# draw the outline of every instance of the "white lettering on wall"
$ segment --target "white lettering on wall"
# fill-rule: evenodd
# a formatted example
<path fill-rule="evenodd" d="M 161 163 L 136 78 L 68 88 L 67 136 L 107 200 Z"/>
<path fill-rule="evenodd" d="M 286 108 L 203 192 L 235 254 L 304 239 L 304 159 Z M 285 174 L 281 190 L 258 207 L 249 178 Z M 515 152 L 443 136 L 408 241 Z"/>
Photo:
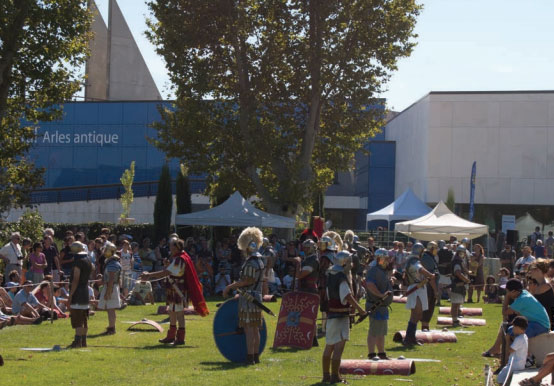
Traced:
<path fill-rule="evenodd" d="M 46 144 L 65 144 L 94 145 L 104 146 L 105 145 L 117 145 L 119 142 L 119 134 L 114 134 L 98 133 L 94 131 L 86 133 L 76 133 L 72 136 L 68 133 L 61 133 L 57 130 L 53 131 L 46 130 L 40 137 L 40 134 L 35 142 Z"/>

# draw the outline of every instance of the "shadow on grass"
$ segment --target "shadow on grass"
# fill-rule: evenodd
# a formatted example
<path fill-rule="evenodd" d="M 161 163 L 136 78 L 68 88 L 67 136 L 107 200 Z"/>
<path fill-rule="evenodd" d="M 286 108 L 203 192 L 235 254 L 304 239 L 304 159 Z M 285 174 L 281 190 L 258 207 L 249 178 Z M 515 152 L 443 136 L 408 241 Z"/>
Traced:
<path fill-rule="evenodd" d="M 387 349 L 387 351 L 397 352 L 404 351 L 411 351 L 419 347 L 419 346 L 416 345 L 412 346 L 406 346 L 400 345 L 395 347 Z"/>
<path fill-rule="evenodd" d="M 238 363 L 226 361 L 208 361 L 204 362 L 200 362 L 200 364 L 206 366 L 210 367 L 209 370 L 226 370 L 238 368 L 242 367 L 246 367 L 246 364 L 242 363 Z"/>
<path fill-rule="evenodd" d="M 128 346 L 106 345 L 89 345 L 86 347 L 95 348 L 105 348 L 122 349 L 145 350 L 168 349 L 176 350 L 188 348 L 199 348 L 199 346 L 195 346 L 183 345 L 177 346 L 167 345 L 157 344 L 159 345 L 141 346 Z"/>
<path fill-rule="evenodd" d="M 301 351 L 306 351 L 306 349 L 304 349 L 293 347 L 281 347 L 275 348 L 271 347 L 270 350 L 274 353 L 293 353 Z"/>

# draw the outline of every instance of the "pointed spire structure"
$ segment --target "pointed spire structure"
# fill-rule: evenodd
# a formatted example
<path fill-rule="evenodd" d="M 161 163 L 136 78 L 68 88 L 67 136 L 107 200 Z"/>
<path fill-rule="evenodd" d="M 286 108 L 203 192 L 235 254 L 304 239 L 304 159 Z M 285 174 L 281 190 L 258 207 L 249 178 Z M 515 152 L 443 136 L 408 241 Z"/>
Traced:
<path fill-rule="evenodd" d="M 88 7 L 94 16 L 91 28 L 94 36 L 89 42 L 90 56 L 87 61 L 86 66 L 86 70 L 87 78 L 85 88 L 85 101 L 108 100 L 107 86 L 108 88 L 108 77 L 107 73 L 108 67 L 108 29 L 98 9 L 94 0 L 88 0 Z"/>
<path fill-rule="evenodd" d="M 91 56 L 87 64 L 87 85 L 85 95 L 85 100 L 108 100 L 112 101 L 123 100 L 162 100 L 161 96 L 145 61 L 118 5 L 116 0 L 109 0 L 109 14 L 107 27 L 98 11 L 94 0 L 89 0 L 89 6 L 96 14 L 92 27 L 95 37 L 91 44 Z"/>

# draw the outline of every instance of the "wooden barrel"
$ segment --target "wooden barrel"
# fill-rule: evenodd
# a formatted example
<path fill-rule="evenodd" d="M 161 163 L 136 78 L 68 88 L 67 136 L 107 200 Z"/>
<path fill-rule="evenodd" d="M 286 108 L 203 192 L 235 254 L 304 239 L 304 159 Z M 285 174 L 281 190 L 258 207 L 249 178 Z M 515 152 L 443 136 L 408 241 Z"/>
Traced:
<path fill-rule="evenodd" d="M 485 326 L 486 324 L 486 320 L 484 319 L 466 318 L 462 318 L 458 319 L 458 320 L 462 326 Z M 452 325 L 452 319 L 449 317 L 438 317 L 437 324 L 442 325 Z"/>
<path fill-rule="evenodd" d="M 457 338 L 455 334 L 451 332 L 441 332 L 433 331 L 429 332 L 417 331 L 416 334 L 416 339 L 424 343 L 457 343 Z M 398 342 L 402 342 L 405 337 L 406 331 L 397 331 L 393 337 L 393 341 Z"/>
<path fill-rule="evenodd" d="M 482 308 L 461 308 L 461 314 L 465 316 L 482 316 L 483 312 Z M 450 315 L 451 309 L 450 307 L 440 307 L 439 312 L 439 314 Z"/>
<path fill-rule="evenodd" d="M 377 361 L 371 360 L 341 360 L 340 373 L 343 374 L 370 375 L 388 375 L 405 376 L 414 374 L 416 370 L 414 361 L 405 359 L 406 360 L 399 360 L 381 360 Z"/>

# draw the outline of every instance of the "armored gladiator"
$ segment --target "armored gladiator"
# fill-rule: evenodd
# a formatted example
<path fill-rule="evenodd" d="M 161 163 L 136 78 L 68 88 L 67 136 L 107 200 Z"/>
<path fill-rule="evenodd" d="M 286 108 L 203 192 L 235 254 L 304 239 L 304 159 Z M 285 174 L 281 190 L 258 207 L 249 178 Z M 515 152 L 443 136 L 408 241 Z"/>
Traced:
<path fill-rule="evenodd" d="M 202 291 L 202 287 L 199 281 L 193 264 L 189 256 L 184 250 L 184 241 L 173 237 L 170 241 L 170 264 L 161 271 L 150 273 L 144 273 L 140 276 L 142 280 L 151 280 L 165 278 L 166 298 L 170 320 L 170 326 L 167 335 L 164 339 L 159 340 L 160 343 L 169 344 L 176 346 L 185 344 L 185 322 L 184 311 L 187 307 L 189 297 L 192 302 L 195 310 L 203 317 L 209 314 Z M 177 324 L 179 325 L 178 331 Z"/>
<path fill-rule="evenodd" d="M 244 329 L 247 345 L 247 364 L 256 364 L 260 362 L 259 357 L 260 335 L 259 331 L 263 324 L 261 309 L 253 303 L 252 298 L 262 302 L 262 288 L 265 269 L 261 254 L 258 251 L 262 245 L 263 237 L 261 230 L 255 227 L 250 227 L 243 230 L 238 239 L 238 247 L 246 256 L 246 260 L 241 269 L 239 281 L 233 283 L 227 286 L 223 292 L 223 296 L 227 297 L 230 291 L 235 290 L 239 290 L 239 327 Z"/>
<path fill-rule="evenodd" d="M 338 251 L 339 247 L 332 236 L 337 235 L 335 232 L 327 232 L 323 234 L 318 243 L 318 248 L 320 252 L 319 265 L 318 289 L 320 298 L 320 310 L 322 314 L 322 334 L 325 334 L 326 328 L 328 305 L 327 287 L 326 283 L 327 281 L 326 272 L 331 265 L 334 257 Z M 340 239 L 339 235 L 338 239 Z"/>
<path fill-rule="evenodd" d="M 417 324 L 422 318 L 423 312 L 428 310 L 428 303 L 427 290 L 426 286 L 430 284 L 435 292 L 437 292 L 434 276 L 423 267 L 420 259 L 424 249 L 422 243 L 415 243 L 412 248 L 412 253 L 407 259 L 405 267 L 405 276 L 408 286 L 406 295 L 407 299 L 406 308 L 411 310 L 410 318 L 408 324 L 405 338 L 402 343 L 406 346 L 422 345 L 416 338 Z"/>

